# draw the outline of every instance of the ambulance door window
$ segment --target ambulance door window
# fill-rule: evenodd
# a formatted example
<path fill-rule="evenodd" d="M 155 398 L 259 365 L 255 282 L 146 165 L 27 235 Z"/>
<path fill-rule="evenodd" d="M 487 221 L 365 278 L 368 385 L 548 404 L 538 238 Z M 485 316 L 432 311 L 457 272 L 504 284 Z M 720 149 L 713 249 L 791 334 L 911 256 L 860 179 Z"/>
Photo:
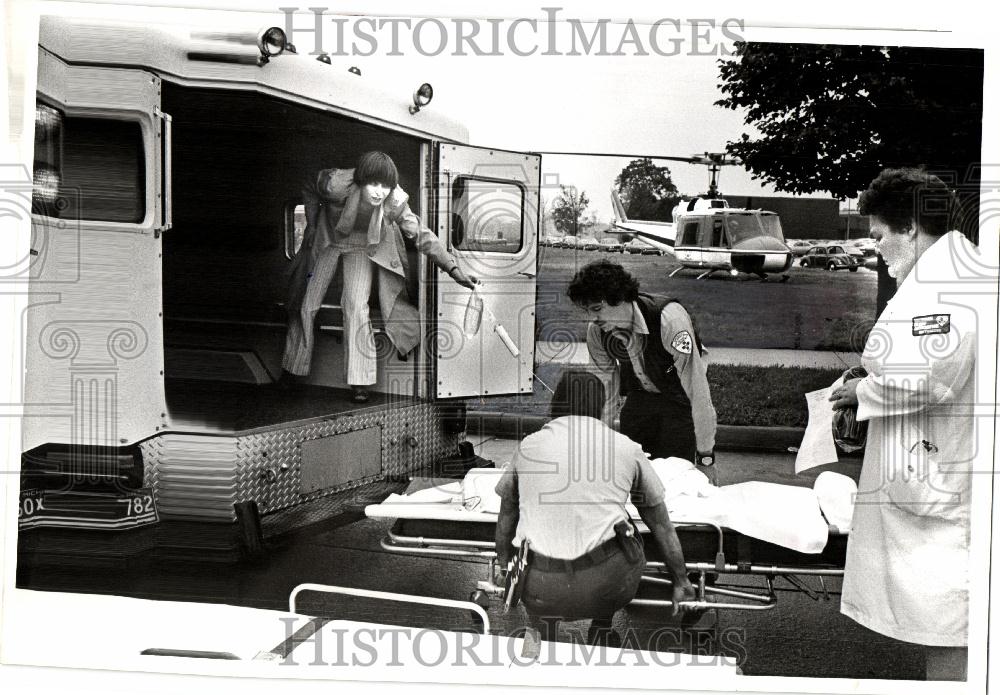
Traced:
<path fill-rule="evenodd" d="M 471 176 L 457 176 L 451 187 L 451 234 L 452 246 L 458 250 L 515 254 L 524 246 L 524 209 L 525 191 L 521 184 L 511 181 L 503 181 Z"/>
<path fill-rule="evenodd" d="M 57 218 L 113 222 L 140 223 L 145 217 L 145 180 L 146 176 L 142 127 L 138 121 L 104 118 L 68 116 L 43 102 L 36 105 L 35 178 L 37 190 L 33 198 L 33 207 L 37 213 Z"/>
<path fill-rule="evenodd" d="M 303 204 L 295 201 L 286 202 L 285 209 L 284 240 L 285 255 L 289 259 L 293 259 L 298 253 L 301 248 L 306 224 L 305 208 Z"/>

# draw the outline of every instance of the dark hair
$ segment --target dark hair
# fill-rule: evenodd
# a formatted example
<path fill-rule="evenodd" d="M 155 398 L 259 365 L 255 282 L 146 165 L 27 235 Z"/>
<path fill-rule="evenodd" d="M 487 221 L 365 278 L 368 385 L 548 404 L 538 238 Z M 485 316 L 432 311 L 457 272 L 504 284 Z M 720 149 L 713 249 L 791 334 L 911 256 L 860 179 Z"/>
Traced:
<path fill-rule="evenodd" d="M 860 196 L 858 208 L 860 214 L 876 217 L 886 223 L 891 230 L 898 233 L 906 230 L 914 223 L 920 226 L 929 235 L 940 236 L 950 231 L 955 203 L 954 193 L 940 178 L 921 169 L 906 168 L 883 170 Z"/>
<path fill-rule="evenodd" d="M 563 374 L 557 386 L 550 405 L 550 414 L 553 419 L 569 415 L 586 416 L 600 419 L 605 401 L 605 391 L 603 383 L 599 377 L 591 372 L 578 369 L 567 369 Z"/>
<path fill-rule="evenodd" d="M 622 266 L 605 260 L 601 260 L 586 265 L 577 272 L 568 286 L 567 293 L 573 303 L 580 305 L 604 301 L 611 305 L 618 305 L 624 302 L 632 302 L 638 298 L 639 284 Z"/>
<path fill-rule="evenodd" d="M 355 167 L 353 179 L 356 185 L 361 186 L 376 183 L 386 185 L 390 190 L 397 188 L 399 176 L 397 167 L 391 157 L 383 152 L 375 151 L 369 151 L 360 156 Z"/>

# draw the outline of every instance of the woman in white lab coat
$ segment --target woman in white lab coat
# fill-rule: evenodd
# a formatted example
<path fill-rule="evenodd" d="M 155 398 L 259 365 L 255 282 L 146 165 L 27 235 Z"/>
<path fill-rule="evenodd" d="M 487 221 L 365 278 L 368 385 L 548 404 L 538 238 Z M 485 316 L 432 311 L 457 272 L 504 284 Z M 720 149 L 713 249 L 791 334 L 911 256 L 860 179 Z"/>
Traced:
<path fill-rule="evenodd" d="M 917 169 L 884 170 L 861 196 L 859 211 L 870 216 L 871 234 L 899 287 L 869 335 L 861 361 L 869 376 L 848 381 L 832 394 L 833 408 L 858 406 L 857 420 L 869 422 L 868 437 L 847 552 L 841 612 L 874 631 L 904 641 L 927 645 L 927 679 L 964 679 L 967 665 L 970 482 L 975 452 L 975 376 L 977 320 L 987 319 L 970 298 L 968 279 L 961 277 L 962 259 L 972 258 L 976 248 L 960 233 L 949 229 L 954 197 L 942 180 Z"/>

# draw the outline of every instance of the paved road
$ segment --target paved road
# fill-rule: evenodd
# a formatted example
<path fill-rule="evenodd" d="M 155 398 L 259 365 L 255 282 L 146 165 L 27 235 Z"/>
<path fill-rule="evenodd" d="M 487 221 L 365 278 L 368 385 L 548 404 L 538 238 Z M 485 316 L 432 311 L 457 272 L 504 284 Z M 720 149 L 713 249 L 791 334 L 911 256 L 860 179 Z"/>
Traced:
<path fill-rule="evenodd" d="M 391 525 L 386 521 L 365 519 L 356 514 L 344 525 L 319 527 L 295 535 L 270 550 L 265 562 L 222 567 L 208 562 L 179 566 L 176 562 L 144 563 L 112 572 L 82 573 L 69 570 L 31 573 L 32 587 L 152 598 L 225 603 L 281 610 L 292 588 L 303 581 L 460 599 L 467 597 L 478 579 L 484 578 L 483 565 L 472 561 L 414 558 L 386 553 L 378 543 Z M 826 583 L 831 599 L 814 601 L 804 594 L 781 591 L 777 608 L 763 612 L 726 612 L 720 622 L 723 652 L 738 656 L 746 675 L 769 675 L 901 679 L 922 679 L 924 660 L 923 649 L 887 639 L 863 629 L 837 612 L 837 581 Z M 474 626 L 466 614 L 409 606 L 403 608 L 357 599 L 347 600 L 318 596 L 304 601 L 304 612 L 380 623 L 465 630 Z M 631 609 L 619 615 L 617 625 L 641 646 L 709 650 L 712 615 L 706 616 L 694 631 L 682 632 L 674 619 L 652 609 Z M 809 485 L 818 471 L 797 478 L 792 472 L 792 455 L 754 455 L 720 452 L 718 465 L 722 484 L 750 479 Z M 514 442 L 487 438 L 478 442 L 478 453 L 499 463 L 508 459 Z M 523 615 L 503 616 L 495 603 L 489 612 L 497 630 L 510 633 L 523 625 Z M 559 639 L 582 639 L 586 623 L 570 623 L 561 630 Z M 856 477 L 860 463 L 854 460 L 831 468 Z M 779 587 L 789 586 L 779 578 Z"/>

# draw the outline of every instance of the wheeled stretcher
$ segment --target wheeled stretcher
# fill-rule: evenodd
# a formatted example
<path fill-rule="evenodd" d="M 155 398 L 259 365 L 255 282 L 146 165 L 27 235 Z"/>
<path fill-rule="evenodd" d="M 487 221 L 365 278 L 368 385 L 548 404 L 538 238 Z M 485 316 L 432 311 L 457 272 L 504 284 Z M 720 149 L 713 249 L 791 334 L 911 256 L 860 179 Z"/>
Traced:
<path fill-rule="evenodd" d="M 769 610 L 776 606 L 778 588 L 801 591 L 815 599 L 830 597 L 825 578 L 843 577 L 848 534 L 827 522 L 818 502 L 813 512 L 808 504 L 790 512 L 787 505 L 779 505 L 764 496 L 741 494 L 725 501 L 740 500 L 743 504 L 756 507 L 750 515 L 732 515 L 743 522 L 751 515 L 756 523 L 737 523 L 743 530 L 732 529 L 715 518 L 693 518 L 691 505 L 687 505 L 683 516 L 670 511 L 697 594 L 687 606 L 693 609 Z M 367 517 L 394 519 L 394 523 L 380 544 L 388 552 L 436 558 L 478 559 L 484 563 L 487 578 L 478 582 L 471 599 L 483 605 L 504 590 L 491 582 L 496 566 L 495 542 L 496 514 L 485 511 L 471 511 L 457 498 L 450 502 L 408 504 L 405 496 L 366 508 Z M 669 593 L 656 592 L 656 585 L 670 587 L 647 527 L 634 518 L 646 544 L 647 567 L 639 593 L 632 605 L 672 607 Z M 782 526 L 799 525 L 812 528 L 810 540 L 792 537 L 783 544 Z M 798 500 L 812 492 L 806 488 L 786 489 Z M 788 586 L 775 586 L 778 579 L 784 580 Z M 825 538 L 817 540 L 816 535 L 825 532 Z M 766 517 L 774 517 L 769 528 Z M 725 584 L 726 579 L 739 584 Z"/>

